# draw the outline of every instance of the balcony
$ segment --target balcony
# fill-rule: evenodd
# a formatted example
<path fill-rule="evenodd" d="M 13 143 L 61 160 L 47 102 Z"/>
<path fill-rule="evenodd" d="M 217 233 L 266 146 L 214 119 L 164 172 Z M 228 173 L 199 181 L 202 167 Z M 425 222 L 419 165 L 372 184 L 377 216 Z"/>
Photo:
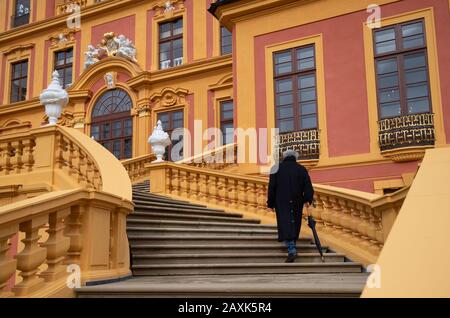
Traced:
<path fill-rule="evenodd" d="M 300 156 L 300 160 L 307 164 L 315 165 L 318 161 L 320 154 L 320 149 L 319 130 L 315 129 L 305 130 L 299 131 L 280 134 L 276 138 L 275 144 L 275 148 L 281 159 L 282 153 L 288 150 L 294 150 L 298 152 Z"/>
<path fill-rule="evenodd" d="M 424 113 L 397 117 L 380 120 L 378 123 L 379 127 L 379 143 L 382 155 L 392 159 L 397 162 L 412 161 L 422 159 L 427 148 L 435 147 L 435 139 L 434 114 Z"/>
<path fill-rule="evenodd" d="M 11 17 L 11 28 L 15 28 L 20 26 L 28 24 L 30 20 L 30 13 L 28 10 L 28 13 L 14 16 Z"/>

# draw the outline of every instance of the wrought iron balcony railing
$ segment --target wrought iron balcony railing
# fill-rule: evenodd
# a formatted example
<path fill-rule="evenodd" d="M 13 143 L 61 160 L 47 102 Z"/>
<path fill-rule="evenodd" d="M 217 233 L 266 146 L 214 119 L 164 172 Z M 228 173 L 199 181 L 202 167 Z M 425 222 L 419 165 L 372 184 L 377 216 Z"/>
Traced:
<path fill-rule="evenodd" d="M 433 146 L 435 142 L 434 114 L 429 113 L 417 114 L 398 117 L 380 120 L 378 123 L 379 127 L 379 144 L 382 152 L 383 151 L 406 147 L 421 146 Z"/>
<path fill-rule="evenodd" d="M 319 159 L 320 151 L 320 147 L 319 130 L 315 129 L 310 130 L 305 130 L 281 134 L 276 137 L 275 148 L 281 158 L 282 153 L 288 150 L 294 150 L 298 152 L 300 156 L 300 160 L 310 160 Z"/>

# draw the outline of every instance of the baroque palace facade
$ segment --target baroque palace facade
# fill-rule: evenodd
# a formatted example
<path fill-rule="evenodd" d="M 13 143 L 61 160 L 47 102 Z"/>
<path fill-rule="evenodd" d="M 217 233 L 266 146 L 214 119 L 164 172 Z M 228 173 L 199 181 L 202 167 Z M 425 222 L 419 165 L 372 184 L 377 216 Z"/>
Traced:
<path fill-rule="evenodd" d="M 413 182 L 430 185 L 430 178 L 416 177 L 418 169 L 434 171 L 423 157 L 448 148 L 450 135 L 450 2 L 446 0 L 378 0 L 375 7 L 370 0 L 261 0 L 255 1 L 233 0 L 0 0 L 0 203 L 5 204 L 0 212 L 0 267 L 5 275 L 0 275 L 0 290 L 17 295 L 57 295 L 60 287 L 51 286 L 44 293 L 42 280 L 54 283 L 61 276 L 63 259 L 79 264 L 84 271 L 83 281 L 121 278 L 130 274 L 129 250 L 126 234 L 126 215 L 133 211 L 131 184 L 150 178 L 152 192 L 258 217 L 264 223 L 275 223 L 265 204 L 267 176 L 261 176 L 261 168 L 270 166 L 269 154 L 275 149 L 297 149 L 316 186 L 317 207 L 313 213 L 318 222 L 318 230 L 325 243 L 366 266 L 376 261 L 406 197 L 416 195 L 418 190 L 410 187 Z M 184 142 L 183 164 L 164 163 L 150 164 L 154 158 L 148 140 L 159 120 L 169 134 L 180 128 L 186 128 L 184 135 L 174 138 Z M 58 72 L 61 85 L 68 93 L 68 103 L 55 126 L 45 126 L 50 122 L 38 97 L 52 82 L 54 71 Z M 243 153 L 248 160 L 208 166 L 201 151 L 208 149 L 212 155 L 221 144 L 202 136 L 206 128 L 219 128 L 227 149 Z M 227 129 L 256 130 L 256 139 L 249 132 L 244 143 L 239 143 Z M 47 243 L 41 245 L 36 242 L 45 226 L 50 227 Z M 407 203 L 411 215 L 424 216 L 412 199 Z M 260 131 L 278 128 L 277 136 L 260 136 Z M 63 246 L 45 256 L 42 249 Z M 257 157 L 252 159 L 251 146 L 256 146 Z M 48 266 L 41 276 L 37 275 L 44 263 Z M 190 158 L 201 157 L 200 163 L 192 164 Z M 50 156 L 41 149 L 51 149 Z"/>
<path fill-rule="evenodd" d="M 193 144 L 202 132 L 194 132 L 194 120 L 201 120 L 204 128 L 280 128 L 279 142 L 282 149 L 294 148 L 300 151 L 304 165 L 311 167 L 314 182 L 381 194 L 394 191 L 410 184 L 425 149 L 446 146 L 450 128 L 447 90 L 450 79 L 445 71 L 449 52 L 445 38 L 449 21 L 447 1 L 380 1 L 381 29 L 366 27 L 372 12 L 367 11 L 368 1 L 349 1 L 345 6 L 333 1 L 284 1 L 264 10 L 268 4 L 256 1 L 220 2 L 211 5 L 211 1 L 24 1 L 2 0 L 0 45 L 1 51 L 0 128 L 6 128 L 16 123 L 38 127 L 47 122 L 37 97 L 50 82 L 53 70 L 58 70 L 69 93 L 70 103 L 65 109 L 60 123 L 80 130 L 93 137 L 121 159 L 138 157 L 151 152 L 147 139 L 159 118 L 168 133 L 181 126 L 189 130 Z M 104 47 L 120 35 L 132 42 L 135 57 L 127 59 Z M 239 173 L 258 174 L 258 167 L 266 158 L 259 157 L 254 163 L 241 165 Z M 272 140 L 259 140 L 258 151 L 270 153 Z M 198 154 L 209 141 L 200 139 L 201 146 L 186 153 Z M 73 4 L 80 6 L 81 14 L 79 18 Z"/>

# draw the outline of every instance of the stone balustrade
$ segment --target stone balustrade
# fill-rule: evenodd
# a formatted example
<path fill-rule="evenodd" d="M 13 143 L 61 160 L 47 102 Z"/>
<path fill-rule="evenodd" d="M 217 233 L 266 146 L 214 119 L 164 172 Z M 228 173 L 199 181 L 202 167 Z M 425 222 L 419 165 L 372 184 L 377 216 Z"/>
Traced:
<path fill-rule="evenodd" d="M 0 297 L 74 297 L 74 288 L 77 280 L 76 276 L 71 280 L 67 267 L 79 267 L 79 281 L 82 285 L 87 281 L 112 279 L 130 275 L 126 229 L 126 215 L 132 211 L 133 205 L 130 201 L 126 202 L 121 198 L 103 193 L 79 189 L 53 192 L 9 205 L 0 208 Z M 23 247 L 15 257 L 11 257 L 10 242 L 17 233 L 23 233 Z M 19 275 L 11 289 L 9 281 L 17 271 Z M 42 241 L 44 229 L 47 234 L 47 239 Z"/>
<path fill-rule="evenodd" d="M 154 154 L 150 154 L 125 160 L 121 161 L 127 172 L 129 176 L 132 183 L 139 182 L 149 178 L 149 168 L 145 166 L 157 159 Z"/>
<path fill-rule="evenodd" d="M 179 161 L 176 163 L 189 165 L 194 167 L 214 169 L 215 170 L 222 170 L 237 163 L 238 147 L 239 146 L 235 143 L 231 144 L 228 144 L 202 153 Z"/>
<path fill-rule="evenodd" d="M 123 165 L 106 149 L 86 135 L 75 129 L 58 126 L 47 126 L 33 129 L 26 128 L 12 133 L 0 134 L 0 188 L 10 196 L 0 208 L 0 297 L 47 297 L 74 296 L 74 291 L 67 282 L 69 264 L 79 268 L 79 280 L 81 284 L 94 281 L 118 279 L 130 275 L 128 242 L 126 234 L 126 216 L 133 211 L 131 182 Z M 25 189 L 21 195 L 19 189 Z"/>
<path fill-rule="evenodd" d="M 356 191 L 321 185 L 315 185 L 315 207 L 310 207 L 304 214 L 305 220 L 308 215 L 312 215 L 317 222 L 317 228 L 320 236 L 324 238 L 325 242 L 353 256 L 358 261 L 368 264 L 376 260 L 405 197 L 407 193 L 407 189 L 386 196 L 382 196 Z M 266 206 L 268 182 L 268 178 L 247 176 L 220 172 L 215 170 L 164 162 L 148 165 L 150 172 L 151 192 L 189 200 L 193 202 L 206 202 L 210 205 L 241 212 L 247 212 L 249 216 L 258 217 L 266 220 L 269 216 L 275 223 L 275 214 Z"/>

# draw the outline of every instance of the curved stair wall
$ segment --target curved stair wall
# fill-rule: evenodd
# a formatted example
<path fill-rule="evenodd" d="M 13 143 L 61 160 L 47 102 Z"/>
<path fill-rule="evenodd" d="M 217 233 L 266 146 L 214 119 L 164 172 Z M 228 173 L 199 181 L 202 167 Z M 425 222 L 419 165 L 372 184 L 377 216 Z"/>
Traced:
<path fill-rule="evenodd" d="M 325 243 L 337 251 L 345 254 L 352 259 L 365 265 L 375 263 L 404 200 L 408 192 L 408 187 L 395 193 L 383 196 L 351 190 L 321 185 L 314 185 L 316 207 L 308 209 L 304 216 L 311 215 L 316 219 L 319 236 Z M 194 167 L 188 165 L 165 162 L 147 165 L 150 171 L 150 192 L 157 194 L 165 195 L 175 198 L 186 199 L 194 203 L 206 204 L 211 207 L 216 207 L 229 211 L 239 211 L 249 218 L 258 218 L 265 224 L 275 224 L 276 220 L 273 212 L 266 206 L 268 178 L 241 175 L 204 168 Z M 311 235 L 304 225 L 302 229 L 304 235 Z"/>
<path fill-rule="evenodd" d="M 129 249 L 126 233 L 126 216 L 133 211 L 131 182 L 125 169 L 117 159 L 99 144 L 75 129 L 57 126 L 51 126 L 34 129 L 27 129 L 7 134 L 0 135 L 0 189 L 6 189 L 2 198 L 6 204 L 0 206 L 0 297 L 45 297 L 74 296 L 74 289 L 67 284 L 67 280 L 84 284 L 100 281 L 120 279 L 131 274 L 130 270 Z M 75 270 L 79 267 L 80 272 L 66 272 L 67 267 Z"/>

